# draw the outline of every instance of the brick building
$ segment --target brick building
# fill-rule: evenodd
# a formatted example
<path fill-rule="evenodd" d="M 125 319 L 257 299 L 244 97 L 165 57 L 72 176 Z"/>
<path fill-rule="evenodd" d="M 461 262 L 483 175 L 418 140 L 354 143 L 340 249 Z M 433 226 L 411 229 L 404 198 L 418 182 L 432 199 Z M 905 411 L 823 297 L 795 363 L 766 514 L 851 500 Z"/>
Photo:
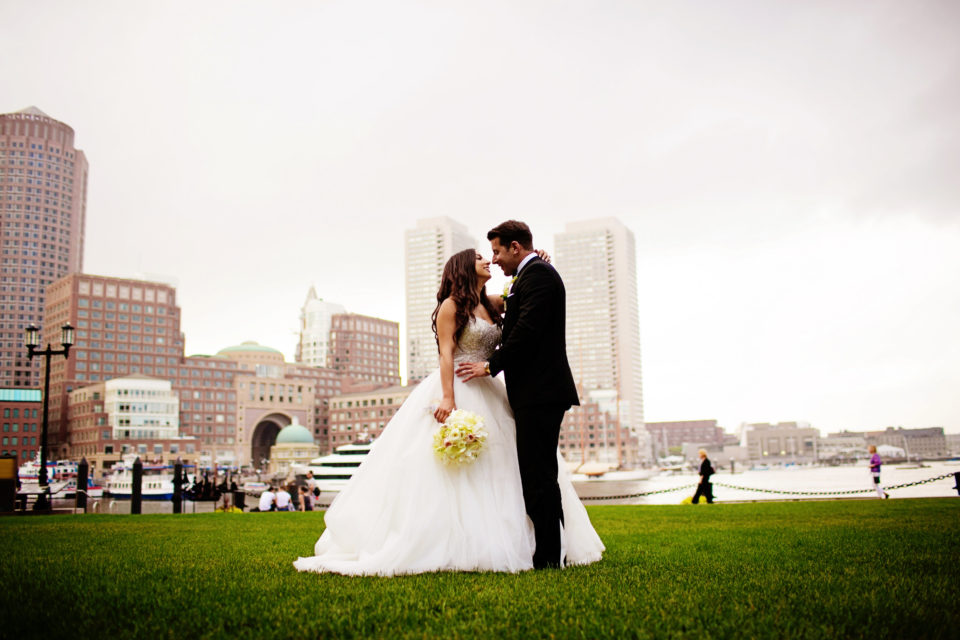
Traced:
<path fill-rule="evenodd" d="M 330 399 L 329 418 L 329 446 L 331 450 L 341 445 L 351 443 L 362 437 L 378 438 L 386 425 L 410 394 L 416 385 L 401 386 L 396 385 L 377 389 L 343 394 Z"/>
<path fill-rule="evenodd" d="M 0 453 L 17 456 L 18 464 L 36 458 L 41 440 L 42 416 L 42 392 L 38 389 L 0 388 L 0 415 L 2 415 L 2 442 Z"/>
<path fill-rule="evenodd" d="M 180 331 L 180 310 L 176 303 L 176 293 L 173 287 L 161 283 L 78 274 L 71 274 L 52 283 L 47 289 L 42 335 L 44 344 L 58 345 L 61 325 L 70 321 L 76 328 L 75 344 L 68 358 L 51 358 L 49 410 L 51 458 L 69 456 L 68 420 L 65 410 L 69 391 L 92 383 L 133 374 L 163 377 L 172 379 L 178 376 L 178 367 L 183 359 L 183 337 Z"/>
<path fill-rule="evenodd" d="M 333 314 L 331 320 L 327 366 L 354 380 L 374 382 L 390 385 L 399 385 L 401 380 L 399 373 L 399 323 L 374 317 L 351 313 Z"/>
<path fill-rule="evenodd" d="M 615 396 L 603 397 L 602 392 L 594 392 L 590 397 L 581 398 L 579 406 L 572 407 L 565 413 L 559 436 L 559 448 L 565 460 L 571 463 L 582 462 L 593 462 L 604 463 L 612 467 L 634 467 L 647 463 L 649 457 L 645 451 L 641 451 L 641 440 L 646 443 L 646 438 L 640 439 L 620 422 L 617 417 Z"/>
<path fill-rule="evenodd" d="M 683 421 L 647 422 L 646 427 L 654 444 L 654 448 L 661 457 L 669 454 L 670 448 L 679 448 L 688 443 L 723 445 L 725 436 L 723 428 L 718 426 L 716 420 L 687 420 Z"/>

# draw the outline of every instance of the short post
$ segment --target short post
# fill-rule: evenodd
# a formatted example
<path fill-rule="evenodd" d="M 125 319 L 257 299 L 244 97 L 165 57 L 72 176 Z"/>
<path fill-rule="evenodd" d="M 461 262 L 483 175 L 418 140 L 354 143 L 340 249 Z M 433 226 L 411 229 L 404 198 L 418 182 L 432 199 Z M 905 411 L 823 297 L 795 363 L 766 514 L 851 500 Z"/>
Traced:
<path fill-rule="evenodd" d="M 77 484 L 75 498 L 75 509 L 82 509 L 85 513 L 87 504 L 88 492 L 87 494 L 88 484 L 89 463 L 84 456 L 78 465 L 77 476 Z"/>
<path fill-rule="evenodd" d="M 16 456 L 5 454 L 0 457 L 0 512 L 13 512 L 16 506 L 17 480 L 18 472 Z"/>
<path fill-rule="evenodd" d="M 955 481 L 955 485 L 954 489 L 958 491 L 958 496 L 960 496 L 960 472 L 955 472 L 954 475 Z"/>
<path fill-rule="evenodd" d="M 139 457 L 137 457 L 133 465 L 131 500 L 131 514 L 141 514 L 142 506 L 142 488 L 143 466 Z"/>
<path fill-rule="evenodd" d="M 179 456 L 174 464 L 173 491 L 172 501 L 173 503 L 173 513 L 178 514 L 182 513 L 182 497 L 183 475 L 183 465 Z"/>

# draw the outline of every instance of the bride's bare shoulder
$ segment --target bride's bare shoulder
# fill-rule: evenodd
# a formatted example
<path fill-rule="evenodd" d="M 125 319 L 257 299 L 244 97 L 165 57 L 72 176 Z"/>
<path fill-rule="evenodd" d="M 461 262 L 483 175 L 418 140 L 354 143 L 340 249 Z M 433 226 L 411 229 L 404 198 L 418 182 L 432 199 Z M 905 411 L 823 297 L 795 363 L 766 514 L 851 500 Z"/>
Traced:
<path fill-rule="evenodd" d="M 448 297 L 443 300 L 438 309 L 438 318 L 443 317 L 454 317 L 456 314 L 456 304 L 452 297 Z"/>

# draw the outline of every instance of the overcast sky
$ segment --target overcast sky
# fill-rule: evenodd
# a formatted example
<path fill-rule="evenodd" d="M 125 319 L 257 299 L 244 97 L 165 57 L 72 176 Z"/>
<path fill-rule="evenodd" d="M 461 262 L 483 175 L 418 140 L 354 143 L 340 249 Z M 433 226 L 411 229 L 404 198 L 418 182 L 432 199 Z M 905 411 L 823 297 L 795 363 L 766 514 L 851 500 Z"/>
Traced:
<path fill-rule="evenodd" d="M 35 106 L 72 126 L 90 165 L 85 272 L 118 277 L 157 274 L 176 281 L 188 353 L 209 353 L 250 338 L 293 355 L 299 310 L 312 283 L 320 296 L 360 313 L 404 320 L 403 232 L 419 218 L 446 214 L 464 223 L 478 239 L 503 218 L 520 218 L 531 224 L 537 245 L 552 250 L 553 236 L 569 221 L 616 215 L 637 238 L 646 416 L 649 421 L 716 418 L 731 431 L 742 422 L 803 420 L 822 430 L 937 426 L 960 429 L 960 2 L 616 2 L 490 2 L 128 2 L 4 0 L 0 5 L 0 113 Z"/>

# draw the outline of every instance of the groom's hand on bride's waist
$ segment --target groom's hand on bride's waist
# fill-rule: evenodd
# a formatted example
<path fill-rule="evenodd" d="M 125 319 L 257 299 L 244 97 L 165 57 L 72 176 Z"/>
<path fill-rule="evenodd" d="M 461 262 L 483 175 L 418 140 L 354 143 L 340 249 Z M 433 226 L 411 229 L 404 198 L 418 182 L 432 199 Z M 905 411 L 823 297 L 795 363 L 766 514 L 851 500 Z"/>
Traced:
<path fill-rule="evenodd" d="M 456 371 L 456 375 L 461 378 L 464 383 L 474 378 L 487 376 L 490 375 L 489 367 L 489 363 L 485 362 L 463 362 L 458 365 Z"/>

